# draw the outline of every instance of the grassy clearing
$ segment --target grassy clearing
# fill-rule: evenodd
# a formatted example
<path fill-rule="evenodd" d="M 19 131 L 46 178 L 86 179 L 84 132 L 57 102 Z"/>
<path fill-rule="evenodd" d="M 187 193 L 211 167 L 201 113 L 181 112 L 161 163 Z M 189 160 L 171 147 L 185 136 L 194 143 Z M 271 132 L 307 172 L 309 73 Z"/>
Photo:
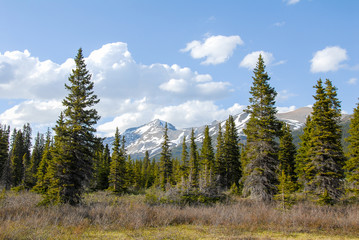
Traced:
<path fill-rule="evenodd" d="M 319 206 L 309 203 L 301 203 L 294 206 L 289 210 L 283 211 L 276 205 L 267 205 L 246 200 L 238 200 L 231 203 L 208 206 L 188 206 L 182 207 L 171 205 L 164 205 L 152 206 L 145 204 L 143 195 L 131 195 L 119 197 L 103 192 L 86 195 L 84 205 L 76 207 L 66 205 L 45 207 L 36 205 L 42 200 L 39 195 L 27 192 L 16 193 L 8 191 L 5 196 L 0 199 L 0 239 L 359 239 L 354 237 L 359 235 L 359 206 L 354 204 L 345 206 Z"/>

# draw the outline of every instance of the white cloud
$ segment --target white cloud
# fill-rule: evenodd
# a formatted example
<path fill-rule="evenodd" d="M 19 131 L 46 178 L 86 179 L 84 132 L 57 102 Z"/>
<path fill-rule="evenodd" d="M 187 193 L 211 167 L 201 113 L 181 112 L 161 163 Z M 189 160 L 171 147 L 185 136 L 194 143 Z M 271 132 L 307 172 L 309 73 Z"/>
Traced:
<path fill-rule="evenodd" d="M 255 68 L 258 61 L 259 55 L 261 54 L 264 61 L 265 65 L 271 65 L 274 60 L 273 54 L 269 52 L 261 51 L 255 51 L 245 56 L 241 62 L 239 66 L 242 67 L 247 68 L 250 70 L 254 69 Z"/>
<path fill-rule="evenodd" d="M 232 55 L 237 45 L 243 45 L 243 42 L 239 35 L 233 36 L 226 36 L 219 35 L 215 36 L 211 36 L 206 39 L 202 42 L 196 40 L 186 44 L 188 45 L 180 51 L 185 52 L 190 52 L 191 56 L 196 59 L 207 58 L 201 63 L 205 65 L 212 64 L 214 65 L 222 63 L 228 60 Z"/>
<path fill-rule="evenodd" d="M 292 5 L 296 4 L 300 2 L 300 0 L 284 0 L 288 5 Z"/>
<path fill-rule="evenodd" d="M 188 85 L 186 81 L 183 79 L 170 79 L 169 81 L 164 83 L 159 86 L 162 90 L 168 91 L 170 92 L 181 93 L 185 92 Z"/>
<path fill-rule="evenodd" d="M 296 110 L 296 106 L 291 106 L 289 107 L 277 107 L 278 113 L 283 113 L 290 112 Z"/>
<path fill-rule="evenodd" d="M 147 65 L 136 63 L 128 49 L 126 43 L 119 42 L 104 45 L 100 48 L 91 52 L 85 61 L 95 83 L 95 92 L 101 100 L 96 107 L 100 114 L 105 120 L 98 126 L 102 134 L 112 133 L 117 125 L 123 128 L 131 127 L 153 120 L 154 113 L 169 106 L 180 106 L 185 102 L 197 101 L 202 102 L 210 102 L 227 96 L 231 90 L 228 82 L 215 81 L 210 74 L 201 74 L 187 67 L 182 67 L 178 65 L 157 64 Z M 0 98 L 4 100 L 13 99 L 24 99 L 24 101 L 0 114 L 0 122 L 16 127 L 21 126 L 28 121 L 33 125 L 40 125 L 53 126 L 58 116 L 62 106 L 61 101 L 67 94 L 64 85 L 74 66 L 74 59 L 69 59 L 60 65 L 49 60 L 41 61 L 37 57 L 32 57 L 29 51 L 25 50 L 24 52 L 17 51 L 0 53 Z M 106 124 L 109 119 L 114 119 Z"/>
<path fill-rule="evenodd" d="M 42 125 L 49 127 L 55 123 L 60 113 L 63 109 L 62 102 L 57 100 L 42 101 L 36 100 L 28 100 L 16 105 L 11 108 L 0 114 L 1 123 L 9 125 L 13 128 L 21 128 L 24 124 L 28 122 L 35 126 L 33 127 L 37 128 Z"/>
<path fill-rule="evenodd" d="M 358 80 L 357 78 L 351 78 L 346 82 L 351 85 L 356 85 L 356 84 Z"/>
<path fill-rule="evenodd" d="M 347 52 L 346 50 L 338 46 L 330 46 L 332 47 L 327 47 L 324 49 L 316 52 L 311 60 L 311 72 L 315 73 L 320 72 L 336 71 L 344 66 L 342 62 L 348 59 Z"/>

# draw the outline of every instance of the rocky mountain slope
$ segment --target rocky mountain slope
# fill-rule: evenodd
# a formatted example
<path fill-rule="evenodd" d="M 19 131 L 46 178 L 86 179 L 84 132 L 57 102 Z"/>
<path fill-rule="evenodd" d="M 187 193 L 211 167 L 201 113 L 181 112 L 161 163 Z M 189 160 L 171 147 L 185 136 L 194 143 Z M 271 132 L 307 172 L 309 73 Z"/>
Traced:
<path fill-rule="evenodd" d="M 134 158 L 140 158 L 144 156 L 145 151 L 148 151 L 151 157 L 158 155 L 161 151 L 161 144 L 163 140 L 164 127 L 166 122 L 157 119 L 141 126 L 127 129 L 122 135 L 125 136 L 127 153 L 131 155 Z M 306 117 L 310 114 L 312 108 L 306 107 L 290 112 L 277 114 L 277 117 L 281 120 L 289 124 L 293 130 L 301 129 L 304 125 Z M 178 129 L 168 122 L 168 134 L 170 142 L 170 148 L 173 149 L 180 147 L 185 135 L 188 143 L 190 140 L 191 128 Z M 242 141 L 246 140 L 244 135 L 243 130 L 249 118 L 249 114 L 242 112 L 234 116 L 236 126 L 238 130 L 239 136 Z M 213 145 L 215 146 L 218 133 L 218 126 L 220 123 L 223 129 L 225 126 L 225 121 L 215 121 L 208 125 L 213 141 Z M 205 126 L 201 126 L 199 127 L 194 127 L 196 142 L 201 143 L 204 137 L 203 133 Z M 114 139 L 111 137 L 105 139 L 105 144 L 111 145 Z"/>

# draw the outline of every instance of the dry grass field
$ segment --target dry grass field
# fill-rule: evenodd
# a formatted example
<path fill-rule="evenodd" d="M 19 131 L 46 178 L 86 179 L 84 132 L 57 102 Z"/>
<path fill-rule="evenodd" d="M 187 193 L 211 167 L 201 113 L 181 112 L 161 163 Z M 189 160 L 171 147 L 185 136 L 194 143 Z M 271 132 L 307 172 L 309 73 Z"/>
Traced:
<path fill-rule="evenodd" d="M 320 206 L 310 203 L 300 203 L 287 210 L 282 210 L 278 205 L 269 205 L 240 199 L 224 204 L 224 203 L 211 206 L 190 206 L 158 205 L 152 206 L 145 203 L 143 195 L 130 195 L 118 197 L 105 192 L 100 192 L 86 195 L 83 205 L 75 207 L 66 205 L 54 206 L 38 206 L 42 196 L 29 192 L 6 192 L 0 196 L 0 239 L 359 239 L 359 205 Z"/>

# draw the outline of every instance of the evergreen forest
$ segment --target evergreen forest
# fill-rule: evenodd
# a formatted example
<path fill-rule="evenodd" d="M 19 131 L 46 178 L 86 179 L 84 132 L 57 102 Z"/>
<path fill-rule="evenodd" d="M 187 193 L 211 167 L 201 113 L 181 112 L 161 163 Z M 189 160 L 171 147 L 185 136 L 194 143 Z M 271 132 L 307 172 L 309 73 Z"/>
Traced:
<path fill-rule="evenodd" d="M 356 201 L 359 194 L 359 104 L 355 108 L 345 140 L 347 151 L 343 150 L 341 119 L 341 103 L 337 96 L 337 89 L 329 79 L 317 81 L 313 88 L 313 111 L 306 121 L 298 146 L 294 144 L 293 135 L 289 126 L 276 118 L 276 91 L 270 84 L 270 80 L 263 58 L 259 56 L 256 67 L 253 71 L 250 103 L 245 111 L 251 115 L 244 131 L 247 139 L 244 144 L 240 142 L 233 116 L 229 116 L 224 126 L 220 125 L 215 147 L 207 126 L 204 131 L 204 138 L 200 147 L 196 144 L 193 129 L 189 142 L 184 136 L 180 157 L 173 158 L 169 144 L 167 124 L 164 129 L 160 158 L 151 160 L 147 151 L 143 159 L 133 159 L 126 152 L 126 141 L 117 128 L 112 146 L 104 145 L 102 138 L 96 137 L 96 125 L 100 118 L 95 106 L 100 101 L 94 91 L 94 83 L 88 70 L 80 48 L 75 59 L 76 67 L 69 75 L 65 88 L 68 94 L 62 101 L 64 109 L 60 114 L 53 129 L 33 136 L 30 124 L 25 124 L 22 129 L 11 129 L 11 126 L 0 125 L 0 187 L 7 190 L 36 192 L 42 196 L 42 204 L 49 205 L 63 204 L 78 205 L 82 203 L 84 194 L 88 192 L 107 191 L 114 195 L 137 194 L 145 194 L 148 203 L 209 204 L 224 201 L 230 196 L 252 199 L 264 203 L 279 201 L 288 206 L 298 201 L 307 200 L 322 205 L 331 205 L 346 201 Z"/>

